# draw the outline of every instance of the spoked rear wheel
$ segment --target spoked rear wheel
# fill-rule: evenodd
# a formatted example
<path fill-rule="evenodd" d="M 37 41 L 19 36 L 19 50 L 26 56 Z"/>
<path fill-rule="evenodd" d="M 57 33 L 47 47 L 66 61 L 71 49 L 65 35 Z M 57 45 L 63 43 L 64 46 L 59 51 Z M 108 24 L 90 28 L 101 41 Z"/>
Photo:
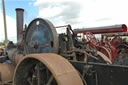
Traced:
<path fill-rule="evenodd" d="M 14 78 L 13 84 L 16 85 L 83 85 L 83 83 L 80 77 L 78 72 L 75 69 L 69 62 L 69 61 L 60 56 L 56 54 L 46 53 L 42 53 L 44 54 L 31 54 L 24 57 L 19 63 L 16 68 Z"/>
<path fill-rule="evenodd" d="M 28 74 L 30 74 L 26 77 L 28 77 L 27 80 L 29 84 L 30 85 L 57 85 L 55 78 L 53 76 L 46 66 L 45 67 L 42 63 L 38 63 L 33 66 L 31 72 L 30 70 Z"/>

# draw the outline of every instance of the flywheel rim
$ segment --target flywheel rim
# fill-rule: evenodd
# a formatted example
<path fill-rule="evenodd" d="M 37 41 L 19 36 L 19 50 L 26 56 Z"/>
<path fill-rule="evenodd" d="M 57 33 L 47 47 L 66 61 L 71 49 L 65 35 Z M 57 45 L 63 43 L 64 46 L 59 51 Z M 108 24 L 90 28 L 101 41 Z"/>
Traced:
<path fill-rule="evenodd" d="M 18 85 L 16 81 L 17 77 L 17 74 L 19 70 L 17 69 L 20 68 L 20 63 L 21 65 L 23 61 L 27 59 L 34 58 L 32 59 L 36 59 L 43 63 L 50 71 L 54 77 L 57 83 L 57 85 L 83 85 L 83 83 L 78 73 L 74 67 L 69 63 L 69 61 L 59 55 L 50 53 L 45 53 L 41 54 L 31 54 L 24 57 L 19 63 L 16 68 L 14 76 L 14 85 Z"/>

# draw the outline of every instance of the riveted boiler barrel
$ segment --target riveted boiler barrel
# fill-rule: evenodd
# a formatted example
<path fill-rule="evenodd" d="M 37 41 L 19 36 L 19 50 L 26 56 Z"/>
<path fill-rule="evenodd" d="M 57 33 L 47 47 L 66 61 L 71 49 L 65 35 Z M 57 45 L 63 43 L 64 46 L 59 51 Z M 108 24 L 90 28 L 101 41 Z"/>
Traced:
<path fill-rule="evenodd" d="M 11 61 L 14 65 L 18 65 L 17 64 L 21 59 L 21 57 L 22 59 L 24 55 L 21 53 L 15 48 L 10 50 L 9 49 L 8 54 L 10 56 L 8 56 Z"/>
<path fill-rule="evenodd" d="M 13 78 L 14 71 L 15 67 L 13 64 L 9 63 L 4 63 L 6 64 L 0 64 L 0 82 L 12 80 Z"/>

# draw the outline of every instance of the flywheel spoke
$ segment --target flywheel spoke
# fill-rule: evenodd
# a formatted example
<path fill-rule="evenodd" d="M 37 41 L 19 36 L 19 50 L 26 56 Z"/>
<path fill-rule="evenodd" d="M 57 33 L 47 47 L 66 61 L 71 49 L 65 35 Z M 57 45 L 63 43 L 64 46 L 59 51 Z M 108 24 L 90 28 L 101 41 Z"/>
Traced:
<path fill-rule="evenodd" d="M 40 67 L 38 63 L 37 66 L 37 85 L 40 85 Z"/>
<path fill-rule="evenodd" d="M 51 84 L 53 80 L 53 76 L 51 75 L 47 83 L 45 84 L 47 85 L 51 85 Z"/>

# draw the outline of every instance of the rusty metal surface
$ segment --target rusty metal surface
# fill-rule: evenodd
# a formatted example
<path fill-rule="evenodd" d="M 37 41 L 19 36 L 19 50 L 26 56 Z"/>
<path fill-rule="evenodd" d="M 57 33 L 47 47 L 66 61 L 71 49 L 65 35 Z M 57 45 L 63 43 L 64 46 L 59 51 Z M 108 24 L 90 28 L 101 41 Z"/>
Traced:
<path fill-rule="evenodd" d="M 37 18 L 33 20 L 29 25 L 25 32 L 25 37 L 24 42 L 25 52 L 26 54 L 35 53 L 58 53 L 58 38 L 57 33 L 55 28 L 51 22 L 47 20 L 39 18 Z"/>
<path fill-rule="evenodd" d="M 99 51 L 97 51 L 97 54 L 101 56 L 103 59 L 104 60 L 109 64 L 112 64 L 111 60 L 105 55 L 101 52 Z"/>
<path fill-rule="evenodd" d="M 13 64 L 9 63 L 4 63 L 6 64 L 0 64 L 0 82 L 5 82 L 6 81 L 13 80 L 13 75 L 15 67 Z"/>
<path fill-rule="evenodd" d="M 112 60 L 112 55 L 110 51 L 106 48 L 103 46 L 97 46 L 97 50 L 101 52 L 105 55 L 111 60 Z"/>
<path fill-rule="evenodd" d="M 11 61 L 14 65 L 16 65 L 24 55 L 20 53 L 19 52 L 17 49 L 18 48 L 15 48 L 8 51 L 8 56 Z"/>
<path fill-rule="evenodd" d="M 21 47 L 21 43 L 23 36 L 22 32 L 23 32 L 24 18 L 24 9 L 18 8 L 17 7 L 16 12 L 17 26 L 17 45 L 19 46 L 20 45 Z"/>
<path fill-rule="evenodd" d="M 14 58 L 16 66 L 20 60 L 24 57 L 23 54 L 16 54 L 16 55 Z"/>
<path fill-rule="evenodd" d="M 44 53 L 42 54 L 31 54 L 24 57 L 17 66 L 15 71 L 14 84 L 15 85 L 22 85 L 22 82 L 20 82 L 19 83 L 18 78 L 20 78 L 20 76 L 18 76 L 22 71 L 20 64 L 21 66 L 25 60 L 34 59 L 39 61 L 45 65 L 50 71 L 54 77 L 57 82 L 57 85 L 83 85 L 83 83 L 78 73 L 74 67 L 69 63 L 69 61 L 59 55 L 50 53 Z M 28 60 L 27 62 L 29 62 Z M 21 79 L 20 81 L 22 81 Z M 27 67 L 27 64 L 26 65 Z"/>

